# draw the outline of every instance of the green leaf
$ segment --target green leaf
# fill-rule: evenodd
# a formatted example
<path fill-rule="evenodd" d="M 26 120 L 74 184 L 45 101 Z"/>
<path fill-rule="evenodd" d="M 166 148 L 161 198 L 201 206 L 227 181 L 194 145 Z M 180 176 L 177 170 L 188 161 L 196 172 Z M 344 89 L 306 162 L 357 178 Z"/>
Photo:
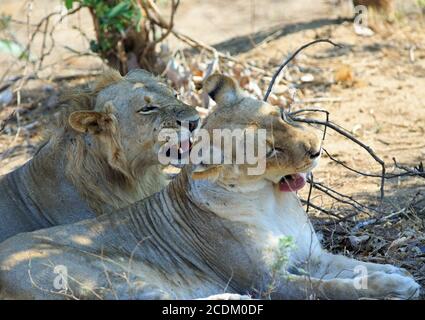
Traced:
<path fill-rule="evenodd" d="M 119 15 L 129 9 L 129 3 L 127 2 L 121 2 L 110 10 L 107 14 L 107 18 L 111 19 Z"/>
<path fill-rule="evenodd" d="M 65 6 L 67 10 L 68 8 L 68 10 L 72 9 L 73 3 L 74 0 L 65 0 Z"/>
<path fill-rule="evenodd" d="M 0 31 L 7 29 L 9 27 L 11 19 L 11 16 L 9 15 L 1 14 L 0 17 Z"/>
<path fill-rule="evenodd" d="M 141 25 L 142 14 L 140 9 L 138 9 L 136 15 L 135 19 L 136 31 L 139 32 L 140 32 L 141 28 L 140 23 Z"/>
<path fill-rule="evenodd" d="M 0 39 L 0 52 L 10 54 L 16 57 L 20 57 L 24 52 L 24 51 L 20 44 L 10 40 L 4 39 Z"/>

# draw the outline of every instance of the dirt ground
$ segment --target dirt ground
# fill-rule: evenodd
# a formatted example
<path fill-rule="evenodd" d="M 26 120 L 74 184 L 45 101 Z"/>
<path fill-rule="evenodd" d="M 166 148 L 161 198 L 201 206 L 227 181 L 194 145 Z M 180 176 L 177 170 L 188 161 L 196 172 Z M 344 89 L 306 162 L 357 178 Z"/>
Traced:
<path fill-rule="evenodd" d="M 240 61 L 248 61 L 269 73 L 257 82 L 264 93 L 270 74 L 289 53 L 308 41 L 319 38 L 329 38 L 345 47 L 334 48 L 327 44 L 320 44 L 303 52 L 286 72 L 284 79 L 278 86 L 287 87 L 292 83 L 298 99 L 293 108 L 322 108 L 330 112 L 330 119 L 343 127 L 371 148 L 387 165 L 388 173 L 401 172 L 393 167 L 393 158 L 411 169 L 425 160 L 425 24 L 424 15 L 402 11 L 392 23 L 377 22 L 373 37 L 357 36 L 351 22 L 341 22 L 337 18 L 348 17 L 346 4 L 336 7 L 336 1 L 295 1 L 268 0 L 264 1 L 211 1 L 185 0 L 176 19 L 177 29 L 220 49 L 231 51 Z M 380 211 L 379 217 L 391 217 L 362 226 L 358 221 L 373 221 L 374 216 L 359 213 L 354 218 L 337 222 L 329 220 L 329 216 L 316 210 L 310 211 L 325 246 L 332 251 L 347 254 L 360 259 L 382 263 L 391 263 L 408 269 L 421 284 L 425 286 L 425 179 L 420 177 L 403 177 L 386 180 L 384 201 L 379 200 L 380 179 L 361 176 L 342 167 L 324 155 L 321 164 L 314 174 L 315 181 L 323 183 Z M 29 81 L 21 91 L 22 97 L 18 119 L 12 119 L 0 136 L 0 175 L 8 172 L 30 159 L 43 137 L 45 129 L 59 111 L 57 103 L 59 93 L 67 88 L 81 86 L 93 78 L 89 76 L 75 79 Z M 380 166 L 361 148 L 328 129 L 324 145 L 329 154 L 349 166 L 367 173 L 379 174 Z M 55 58 L 64 62 L 45 69 L 46 73 L 70 75 L 83 71 L 95 71 L 101 69 L 101 60 L 92 57 L 64 59 L 70 53 L 64 48 L 69 42 L 73 21 L 59 30 L 58 50 L 48 63 L 56 63 Z M 355 212 L 351 207 L 342 205 L 315 189 L 311 197 L 314 204 L 345 215 Z M 11 104 L 0 108 L 0 119 L 4 119 L 16 107 L 17 101 L 15 97 Z M 0 11 L 15 12 L 16 1 L 2 0 Z M 10 57 L 0 56 L 0 75 L 10 62 Z M 50 1 L 40 0 L 33 13 L 39 17 L 43 14 L 42 5 Z M 86 50 L 85 41 L 71 43 L 76 51 Z M 81 24 L 89 24 L 88 16 L 80 15 L 76 21 Z M 21 25 L 16 31 L 23 38 L 25 31 Z M 173 39 L 169 46 L 176 47 L 182 45 Z M 304 190 L 300 195 L 305 199 L 308 190 Z M 92 30 L 88 26 L 87 33 L 90 37 Z"/>

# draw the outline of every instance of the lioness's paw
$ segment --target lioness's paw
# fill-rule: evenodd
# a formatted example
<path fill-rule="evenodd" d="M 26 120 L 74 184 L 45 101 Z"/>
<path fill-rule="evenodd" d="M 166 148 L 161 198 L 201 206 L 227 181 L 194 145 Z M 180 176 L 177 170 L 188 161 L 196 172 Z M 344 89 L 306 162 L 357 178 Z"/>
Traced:
<path fill-rule="evenodd" d="M 397 273 L 393 273 L 375 272 L 367 277 L 367 289 L 372 297 L 380 299 L 414 299 L 418 298 L 420 291 L 420 286 L 411 276 L 407 276 L 401 275 Z"/>
<path fill-rule="evenodd" d="M 398 274 L 403 276 L 412 277 L 412 276 L 406 269 L 394 266 L 389 264 L 385 264 L 384 266 L 383 264 L 383 270 L 381 271 L 391 274 Z"/>
<path fill-rule="evenodd" d="M 243 295 L 228 293 L 225 293 L 221 294 L 214 295 L 204 298 L 198 299 L 201 300 L 249 300 L 253 299 L 251 297 L 247 295 Z"/>

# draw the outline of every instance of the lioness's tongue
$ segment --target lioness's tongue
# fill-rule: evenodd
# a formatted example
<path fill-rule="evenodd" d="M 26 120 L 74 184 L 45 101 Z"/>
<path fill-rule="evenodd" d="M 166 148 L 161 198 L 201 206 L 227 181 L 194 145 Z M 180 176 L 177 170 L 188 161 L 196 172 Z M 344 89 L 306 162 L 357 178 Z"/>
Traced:
<path fill-rule="evenodd" d="M 306 183 L 306 174 L 304 173 L 296 173 L 298 174 L 289 175 L 282 178 L 279 183 L 279 187 L 280 191 L 285 192 L 297 191 L 304 187 Z"/>

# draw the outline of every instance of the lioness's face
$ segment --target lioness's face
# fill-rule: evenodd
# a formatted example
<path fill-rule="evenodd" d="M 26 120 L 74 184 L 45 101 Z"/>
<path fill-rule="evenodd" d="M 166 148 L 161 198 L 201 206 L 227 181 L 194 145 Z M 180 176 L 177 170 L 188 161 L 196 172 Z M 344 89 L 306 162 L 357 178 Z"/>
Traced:
<path fill-rule="evenodd" d="M 135 175 L 142 173 L 140 169 L 145 166 L 159 164 L 158 153 L 164 143 L 157 138 L 162 129 L 172 129 L 181 132 L 182 124 L 187 132 L 185 139 L 190 139 L 190 132 L 198 126 L 199 116 L 195 108 L 187 105 L 178 100 L 174 91 L 145 70 L 134 70 L 121 79 L 99 91 L 96 97 L 94 114 L 104 114 L 104 120 L 115 127 L 104 131 L 111 133 L 112 137 L 117 139 L 126 162 Z M 72 127 L 77 128 L 79 124 L 84 123 L 85 119 L 78 119 L 79 112 L 76 117 Z M 110 139 L 106 134 L 104 140 Z M 102 125 L 97 122 L 97 126 Z"/>
<path fill-rule="evenodd" d="M 282 191 L 295 191 L 303 187 L 305 183 L 305 174 L 313 169 L 318 163 L 321 150 L 321 141 L 312 129 L 291 121 L 282 115 L 280 108 L 246 96 L 242 93 L 233 80 L 221 75 L 212 75 L 205 83 L 204 88 L 217 103 L 216 109 L 208 117 L 203 128 L 207 129 L 212 137 L 214 129 L 241 129 L 245 132 L 254 132 L 254 149 L 259 161 L 264 161 L 264 169 L 253 174 L 253 168 L 259 164 L 236 163 L 219 165 L 203 165 L 196 167 L 192 176 L 196 178 L 211 178 L 210 174 L 214 174 L 221 183 L 226 185 L 246 187 L 252 190 L 257 185 L 261 185 L 265 183 L 272 183 Z M 237 154 L 237 147 L 234 143 L 232 155 L 234 161 Z M 258 135 L 259 129 L 263 129 L 263 136 Z M 262 142 L 264 146 L 264 153 L 259 146 Z M 245 148 L 245 156 L 249 150 Z M 250 142 L 246 139 L 245 146 Z M 213 146 L 218 149 L 223 146 Z"/>

